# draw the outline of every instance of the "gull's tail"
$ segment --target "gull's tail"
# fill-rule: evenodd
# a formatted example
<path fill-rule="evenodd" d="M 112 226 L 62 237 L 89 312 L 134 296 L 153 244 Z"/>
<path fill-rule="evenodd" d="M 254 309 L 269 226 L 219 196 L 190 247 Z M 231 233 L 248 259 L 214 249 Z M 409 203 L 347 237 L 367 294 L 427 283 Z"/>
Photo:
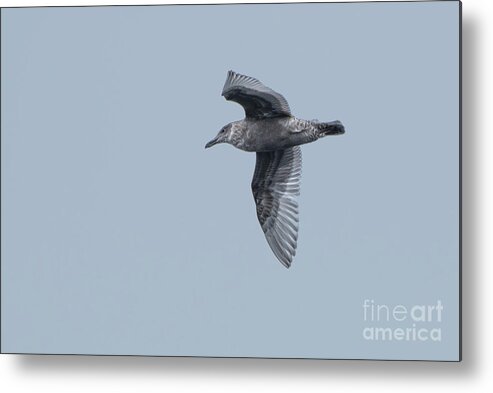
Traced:
<path fill-rule="evenodd" d="M 340 135 L 345 133 L 345 129 L 343 125 L 340 121 L 333 121 L 331 122 L 326 122 L 316 123 L 316 125 L 318 133 L 318 138 L 319 138 L 330 135 Z"/>

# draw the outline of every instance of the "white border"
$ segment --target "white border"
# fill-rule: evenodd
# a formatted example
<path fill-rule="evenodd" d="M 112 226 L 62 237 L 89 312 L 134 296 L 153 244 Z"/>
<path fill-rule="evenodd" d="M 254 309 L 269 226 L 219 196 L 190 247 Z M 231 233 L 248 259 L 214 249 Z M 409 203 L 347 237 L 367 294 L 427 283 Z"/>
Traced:
<path fill-rule="evenodd" d="M 147 392 L 180 392 L 184 391 L 217 392 L 361 392 L 437 392 L 492 391 L 493 316 L 493 217 L 491 205 L 493 198 L 493 124 L 492 120 L 493 98 L 492 74 L 493 66 L 493 0 L 463 0 L 463 298 L 463 363 L 270 360 L 234 359 L 66 357 L 1 355 L 0 360 L 0 391 L 5 392 Z M 0 6 L 93 5 L 163 4 L 170 3 L 197 4 L 208 2 L 203 0 L 187 1 L 54 1 L 0 0 Z M 232 3 L 228 1 L 215 0 L 216 3 Z"/>

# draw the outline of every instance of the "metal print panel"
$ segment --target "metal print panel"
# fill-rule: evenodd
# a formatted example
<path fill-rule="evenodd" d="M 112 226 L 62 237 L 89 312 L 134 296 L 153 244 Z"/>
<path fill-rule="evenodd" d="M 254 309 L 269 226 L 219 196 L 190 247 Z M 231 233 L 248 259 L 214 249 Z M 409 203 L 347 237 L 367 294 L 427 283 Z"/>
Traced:
<path fill-rule="evenodd" d="M 294 4 L 5 8 L 1 9 L 1 348 L 3 353 L 413 360 L 459 361 L 460 355 L 460 5 L 457 1 Z"/>

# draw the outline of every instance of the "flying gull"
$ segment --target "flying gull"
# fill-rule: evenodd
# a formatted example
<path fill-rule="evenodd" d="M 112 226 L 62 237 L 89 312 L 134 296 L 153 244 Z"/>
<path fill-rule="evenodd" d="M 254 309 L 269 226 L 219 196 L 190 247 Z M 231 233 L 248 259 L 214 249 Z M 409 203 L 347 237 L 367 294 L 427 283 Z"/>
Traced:
<path fill-rule="evenodd" d="M 228 143 L 239 149 L 249 152 L 256 152 L 256 164 L 251 186 L 256 206 L 257 216 L 268 243 L 278 260 L 286 267 L 290 267 L 296 252 L 298 233 L 298 205 L 297 198 L 300 193 L 300 185 L 302 158 L 300 145 L 312 142 L 324 136 L 345 134 L 344 126 L 338 121 L 327 122 L 311 121 L 297 118 L 292 115 L 287 101 L 282 95 L 267 87 L 255 78 L 229 71 L 222 93 L 226 100 L 234 101 L 244 107 L 245 119 L 232 122 L 223 127 L 214 139 L 207 143 L 205 147 L 208 148 L 219 143 Z"/>

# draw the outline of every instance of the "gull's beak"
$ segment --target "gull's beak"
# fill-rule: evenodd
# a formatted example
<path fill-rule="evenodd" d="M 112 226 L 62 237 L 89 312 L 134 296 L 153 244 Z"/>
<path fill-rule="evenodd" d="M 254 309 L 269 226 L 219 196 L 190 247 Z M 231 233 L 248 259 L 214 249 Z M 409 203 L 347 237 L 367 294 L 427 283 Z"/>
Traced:
<path fill-rule="evenodd" d="M 206 149 L 211 147 L 218 143 L 219 143 L 219 138 L 217 135 L 213 140 L 209 141 L 205 146 Z"/>

